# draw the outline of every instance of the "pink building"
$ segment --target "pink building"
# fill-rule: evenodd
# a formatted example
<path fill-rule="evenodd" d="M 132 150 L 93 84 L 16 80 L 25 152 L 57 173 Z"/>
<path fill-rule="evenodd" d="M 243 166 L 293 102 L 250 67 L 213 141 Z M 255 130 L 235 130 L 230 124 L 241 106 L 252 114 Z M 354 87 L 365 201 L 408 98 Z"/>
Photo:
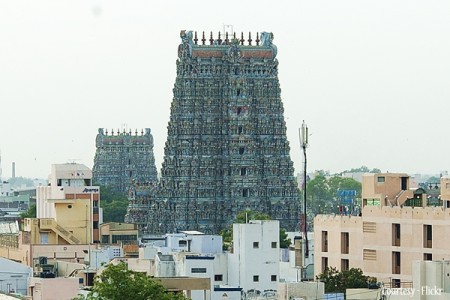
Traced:
<path fill-rule="evenodd" d="M 314 263 L 316 276 L 327 267 L 335 267 L 340 270 L 351 268 L 361 268 L 365 275 L 376 277 L 378 281 L 389 282 L 395 285 L 412 281 L 412 262 L 416 260 L 435 260 L 450 259 L 450 239 L 446 238 L 450 225 L 450 178 L 441 178 L 439 197 L 432 198 L 423 188 L 409 189 L 409 176 L 405 174 L 384 173 L 382 174 L 367 174 L 363 176 L 362 197 L 362 216 L 318 215 L 314 221 L 314 229 L 316 245 Z"/>

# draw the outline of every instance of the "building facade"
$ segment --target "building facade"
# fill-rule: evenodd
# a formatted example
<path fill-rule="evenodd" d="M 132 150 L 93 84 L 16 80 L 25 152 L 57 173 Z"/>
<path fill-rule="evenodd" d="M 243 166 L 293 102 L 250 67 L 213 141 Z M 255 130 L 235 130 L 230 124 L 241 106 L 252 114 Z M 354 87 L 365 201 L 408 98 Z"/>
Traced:
<path fill-rule="evenodd" d="M 407 174 L 386 173 L 366 175 L 363 177 L 362 196 L 363 206 L 361 216 L 319 215 L 314 219 L 315 251 L 315 275 L 319 274 L 327 267 L 334 267 L 343 270 L 355 267 L 362 269 L 365 275 L 376 277 L 379 281 L 398 286 L 404 283 L 411 283 L 413 276 L 412 263 L 417 260 L 424 261 L 450 259 L 450 240 L 446 238 L 450 222 L 449 202 L 450 198 L 450 179 L 441 177 L 440 198 L 437 202 L 421 188 L 409 189 L 409 178 Z"/>
<path fill-rule="evenodd" d="M 52 171 L 49 177 L 49 185 L 37 187 L 36 205 L 37 215 L 37 219 L 27 219 L 24 226 L 26 232 L 30 232 L 33 243 L 44 244 L 57 244 L 62 242 L 72 244 L 87 244 L 100 241 L 99 226 L 102 222 L 102 215 L 100 205 L 100 187 L 92 185 L 92 171 L 84 165 L 73 163 L 66 164 L 56 164 L 52 165 Z"/>
<path fill-rule="evenodd" d="M 159 185 L 146 190 L 139 186 L 130 195 L 130 204 L 126 218 L 129 222 L 141 224 L 141 228 L 151 233 L 163 233 L 181 230 L 199 230 L 206 233 L 216 233 L 233 222 L 238 212 L 248 209 L 263 212 L 280 221 L 283 228 L 292 231 L 299 229 L 299 192 L 289 151 L 278 73 L 277 49 L 273 42 L 273 34 L 264 32 L 246 40 L 243 36 L 220 35 L 216 38 L 186 31 L 181 31 L 181 43 L 178 48 L 177 75 L 174 86 L 167 140 Z"/>
<path fill-rule="evenodd" d="M 241 286 L 248 297 L 255 296 L 267 290 L 276 291 L 278 286 L 280 268 L 279 255 L 279 222 L 270 220 L 269 221 L 253 220 L 246 224 L 233 224 L 233 250 L 230 254 L 229 263 L 230 285 Z"/>
<path fill-rule="evenodd" d="M 96 139 L 96 152 L 94 160 L 93 175 L 93 182 L 98 185 L 107 186 L 116 191 L 124 193 L 128 193 L 128 189 L 133 181 L 142 183 L 153 182 L 157 182 L 157 173 L 153 151 L 154 143 L 150 128 L 141 131 L 139 134 L 137 130 L 133 133 L 130 131 L 117 132 L 105 130 L 100 127 Z"/>
<path fill-rule="evenodd" d="M 26 265 L 4 258 L 0 258 L 0 293 L 14 293 L 22 295 L 27 295 L 27 290 L 30 279 L 33 275 L 32 269 Z"/>
<path fill-rule="evenodd" d="M 228 299 L 232 300 L 245 299 L 277 299 L 280 275 L 279 221 L 273 220 L 252 220 L 245 224 L 233 224 L 233 250 L 229 252 L 222 251 L 222 237 L 218 235 L 207 235 L 197 231 L 183 231 L 179 233 L 166 234 L 163 239 L 154 240 L 141 247 L 138 260 L 129 259 L 128 264 L 131 269 L 147 272 L 150 276 L 160 278 L 176 278 L 181 280 L 185 278 L 203 278 L 209 280 L 209 290 L 192 290 L 189 295 L 193 300 L 211 299 L 216 300 Z"/>

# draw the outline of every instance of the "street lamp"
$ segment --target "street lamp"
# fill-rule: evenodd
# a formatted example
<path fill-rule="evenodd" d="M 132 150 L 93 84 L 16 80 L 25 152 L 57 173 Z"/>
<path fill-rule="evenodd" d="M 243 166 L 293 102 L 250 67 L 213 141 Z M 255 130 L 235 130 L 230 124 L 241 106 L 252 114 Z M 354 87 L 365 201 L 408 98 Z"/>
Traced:
<path fill-rule="evenodd" d="M 303 121 L 302 126 L 299 131 L 300 143 L 300 145 L 303 150 L 304 158 L 303 181 L 303 211 L 304 219 L 303 230 L 305 245 L 304 254 L 305 252 L 305 260 L 304 264 L 306 265 L 306 260 L 309 256 L 308 242 L 307 231 L 307 224 L 306 201 L 306 193 L 307 187 L 306 189 L 307 181 L 306 177 L 307 175 L 307 160 L 306 149 L 308 146 L 308 128 L 304 120 Z"/>

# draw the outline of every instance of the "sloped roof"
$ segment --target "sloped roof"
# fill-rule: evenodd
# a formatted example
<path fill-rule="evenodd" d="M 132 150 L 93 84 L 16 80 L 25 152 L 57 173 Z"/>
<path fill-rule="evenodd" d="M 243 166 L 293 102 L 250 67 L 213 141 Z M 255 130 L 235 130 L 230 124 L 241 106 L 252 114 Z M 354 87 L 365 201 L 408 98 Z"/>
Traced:
<path fill-rule="evenodd" d="M 0 234 L 18 234 L 19 232 L 19 227 L 17 222 L 0 222 Z"/>

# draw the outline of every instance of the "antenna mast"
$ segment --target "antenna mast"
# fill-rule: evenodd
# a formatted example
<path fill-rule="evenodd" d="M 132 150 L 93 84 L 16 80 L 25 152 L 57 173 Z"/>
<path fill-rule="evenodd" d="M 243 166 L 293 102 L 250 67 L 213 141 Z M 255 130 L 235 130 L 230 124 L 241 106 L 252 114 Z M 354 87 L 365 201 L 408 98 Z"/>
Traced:
<path fill-rule="evenodd" d="M 304 264 L 306 267 L 306 260 L 309 256 L 309 252 L 307 232 L 307 221 L 306 204 L 307 176 L 307 160 L 306 149 L 309 145 L 308 140 L 308 128 L 304 120 L 303 121 L 302 125 L 299 131 L 300 145 L 303 150 L 304 157 L 303 180 L 303 232 L 305 244 L 304 255 L 304 260 L 305 258 Z"/>

